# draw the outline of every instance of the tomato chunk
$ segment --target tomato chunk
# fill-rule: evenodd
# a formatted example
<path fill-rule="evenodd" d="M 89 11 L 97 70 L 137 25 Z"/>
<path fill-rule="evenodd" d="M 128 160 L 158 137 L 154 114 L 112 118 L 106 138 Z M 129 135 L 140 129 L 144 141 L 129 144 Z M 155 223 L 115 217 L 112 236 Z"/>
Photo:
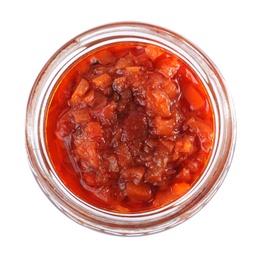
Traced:
<path fill-rule="evenodd" d="M 105 73 L 106 74 L 103 74 L 92 79 L 92 81 L 96 87 L 102 90 L 105 94 L 109 94 L 111 91 L 110 85 L 111 87 L 113 80 L 112 82 L 112 78 L 109 75 Z"/>
<path fill-rule="evenodd" d="M 191 107 L 193 110 L 197 110 L 202 108 L 205 107 L 206 102 L 205 101 L 205 100 L 195 87 L 192 85 L 188 85 L 184 93 L 184 96 L 189 103 Z"/>
<path fill-rule="evenodd" d="M 137 185 L 133 182 L 126 182 L 126 189 L 127 195 L 130 199 L 140 201 L 146 201 L 150 200 L 152 196 L 152 192 L 150 186 L 151 185 L 146 184 L 142 183 L 144 184 Z"/>
<path fill-rule="evenodd" d="M 145 49 L 145 52 L 148 57 L 153 61 L 155 60 L 163 54 L 164 54 L 164 51 L 159 48 L 160 47 L 149 45 L 147 45 Z"/>
<path fill-rule="evenodd" d="M 74 128 L 74 124 L 72 120 L 72 116 L 70 111 L 65 111 L 63 115 L 61 115 L 57 122 L 56 127 L 56 131 L 55 129 L 56 136 L 60 139 L 62 139 L 70 135 Z"/>
<path fill-rule="evenodd" d="M 179 183 L 180 182 L 188 182 L 190 181 L 192 177 L 191 176 L 190 170 L 185 168 L 183 168 L 177 175 L 176 177 Z"/>
<path fill-rule="evenodd" d="M 121 142 L 115 149 L 115 153 L 117 154 L 119 163 L 121 166 L 125 167 L 133 162 L 133 157 L 130 151 L 128 146 L 125 142 Z"/>
<path fill-rule="evenodd" d="M 171 114 L 171 110 L 170 108 L 171 102 L 167 95 L 163 91 L 159 90 L 153 90 L 147 92 L 147 107 L 151 112 L 153 114 L 160 115 L 158 116 L 165 117 L 169 117 Z"/>
<path fill-rule="evenodd" d="M 153 203 L 157 208 L 160 207 L 164 206 L 174 201 L 177 197 L 174 193 L 172 189 L 170 188 L 163 191 L 160 191 L 157 195 Z"/>
<path fill-rule="evenodd" d="M 211 149 L 213 141 L 213 134 L 214 136 L 212 129 L 209 125 L 199 118 L 197 117 L 192 117 L 187 121 L 187 125 L 189 126 L 190 131 L 191 131 L 197 135 L 199 139 L 203 149 L 206 151 L 208 151 Z"/>
<path fill-rule="evenodd" d="M 77 86 L 76 87 L 74 92 L 71 97 L 69 102 L 72 106 L 78 104 L 82 99 L 82 98 L 86 93 L 89 89 L 90 88 L 89 84 L 87 80 L 83 78 L 81 78 L 81 79 Z"/>
<path fill-rule="evenodd" d="M 90 141 L 90 140 L 85 139 L 83 140 L 76 140 L 76 145 L 75 152 L 80 161 L 82 161 L 88 165 L 90 167 L 94 168 L 98 168 L 99 166 L 99 158 L 98 153 L 96 149 L 96 144 L 94 141 Z"/>
<path fill-rule="evenodd" d="M 181 196 L 185 194 L 190 188 L 191 187 L 190 184 L 189 184 L 185 182 L 181 182 L 179 183 L 175 183 L 172 188 L 175 195 L 177 196 Z"/>
<path fill-rule="evenodd" d="M 171 119 L 166 119 L 159 117 L 155 117 L 153 121 L 155 134 L 159 136 L 173 136 L 174 134 L 174 126 L 175 122 L 173 118 Z"/>
<path fill-rule="evenodd" d="M 145 167 L 141 166 L 132 166 L 124 169 L 121 173 L 121 175 L 124 179 L 133 181 L 136 185 L 140 184 L 140 183 L 144 176 L 145 172 Z"/>
<path fill-rule="evenodd" d="M 85 133 L 86 132 L 89 139 L 91 140 L 95 140 L 99 138 L 102 138 L 103 136 L 103 132 L 101 126 L 99 122 L 92 122 L 88 123 L 85 129 Z"/>
<path fill-rule="evenodd" d="M 91 59 L 91 63 L 97 63 L 97 62 L 101 64 L 106 65 L 113 62 L 114 61 L 114 57 L 111 52 L 107 50 L 103 50 L 102 52 L 96 53 L 95 53 Z"/>
<path fill-rule="evenodd" d="M 157 62 L 156 67 L 155 67 L 158 72 L 162 73 L 165 77 L 169 78 L 173 78 L 174 76 L 177 72 L 180 66 L 180 65 L 177 59 L 175 58 L 165 58 L 161 59 Z"/>
<path fill-rule="evenodd" d="M 72 111 L 72 113 L 74 117 L 75 122 L 78 123 L 78 124 L 91 122 L 92 118 L 89 113 L 87 109 L 80 109 Z"/>

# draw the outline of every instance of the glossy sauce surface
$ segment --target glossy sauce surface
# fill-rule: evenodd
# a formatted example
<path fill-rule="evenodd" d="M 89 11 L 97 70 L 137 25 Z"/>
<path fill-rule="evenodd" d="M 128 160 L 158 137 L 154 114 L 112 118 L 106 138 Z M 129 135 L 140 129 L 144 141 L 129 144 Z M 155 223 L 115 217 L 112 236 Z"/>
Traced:
<path fill-rule="evenodd" d="M 162 207 L 184 195 L 200 177 L 208 161 L 213 144 L 214 132 L 213 114 L 209 98 L 202 83 L 192 69 L 177 57 L 155 46 L 132 43 L 121 43 L 108 46 L 84 57 L 70 68 L 61 78 L 51 99 L 47 113 L 46 126 L 45 131 L 49 155 L 57 174 L 67 188 L 84 201 L 98 207 L 108 210 L 125 213 L 146 211 Z"/>

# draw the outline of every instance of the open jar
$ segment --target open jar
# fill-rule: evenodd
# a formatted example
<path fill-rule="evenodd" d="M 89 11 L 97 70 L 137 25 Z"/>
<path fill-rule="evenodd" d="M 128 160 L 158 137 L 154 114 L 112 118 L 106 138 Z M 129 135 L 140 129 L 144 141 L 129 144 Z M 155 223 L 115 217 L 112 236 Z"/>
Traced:
<path fill-rule="evenodd" d="M 178 34 L 157 26 L 146 24 L 127 22 L 104 25 L 85 32 L 74 38 L 58 50 L 42 69 L 35 82 L 28 101 L 26 123 L 26 146 L 31 168 L 37 181 L 45 194 L 62 212 L 75 221 L 87 227 L 111 234 L 132 236 L 155 233 L 178 225 L 200 210 L 212 197 L 221 185 L 229 169 L 233 156 L 236 139 L 236 121 L 232 102 L 221 74 L 213 63 L 200 49 Z"/>

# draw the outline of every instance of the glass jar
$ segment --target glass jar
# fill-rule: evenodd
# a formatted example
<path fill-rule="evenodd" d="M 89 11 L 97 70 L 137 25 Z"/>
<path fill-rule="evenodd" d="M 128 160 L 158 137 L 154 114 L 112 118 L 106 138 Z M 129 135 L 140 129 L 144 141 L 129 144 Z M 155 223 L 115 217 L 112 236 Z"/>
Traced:
<path fill-rule="evenodd" d="M 180 35 L 163 28 L 148 24 L 128 22 L 109 24 L 87 31 L 72 39 L 62 47 L 53 55 L 40 72 L 32 88 L 27 107 L 26 126 L 26 146 L 30 165 L 35 178 L 45 194 L 62 212 L 75 221 L 87 227 L 110 234 L 133 236 L 155 233 L 178 225 L 199 211 L 212 197 L 220 187 L 229 169 L 233 156 L 236 139 L 236 121 L 232 102 L 221 74 L 213 63 L 200 49 Z M 115 42 L 135 42 L 151 44 L 161 47 L 181 58 L 195 71 L 202 81 L 209 95 L 213 107 L 215 123 L 215 135 L 214 146 L 207 167 L 197 182 L 184 196 L 162 208 L 147 212 L 127 214 L 117 213 L 97 208 L 82 201 L 66 188 L 56 173 L 47 152 L 45 136 L 45 125 L 46 113 L 53 90 L 60 77 L 76 60 L 95 49 Z"/>

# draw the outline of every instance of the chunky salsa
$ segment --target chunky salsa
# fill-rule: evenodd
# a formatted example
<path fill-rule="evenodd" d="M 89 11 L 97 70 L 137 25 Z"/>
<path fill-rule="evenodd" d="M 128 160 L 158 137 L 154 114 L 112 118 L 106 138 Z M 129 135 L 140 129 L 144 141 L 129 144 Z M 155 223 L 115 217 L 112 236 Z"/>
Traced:
<path fill-rule="evenodd" d="M 51 98 L 47 114 L 45 131 L 48 152 L 54 168 L 58 176 L 69 190 L 83 201 L 99 208 L 124 213 L 141 212 L 155 209 L 166 205 L 187 193 L 202 174 L 209 158 L 213 144 L 214 132 L 213 112 L 208 95 L 201 81 L 194 71 L 182 60 L 173 54 L 156 46 L 147 44 L 129 42 L 127 43 L 117 43 L 95 51 L 84 56 L 66 71 L 61 77 Z"/>

